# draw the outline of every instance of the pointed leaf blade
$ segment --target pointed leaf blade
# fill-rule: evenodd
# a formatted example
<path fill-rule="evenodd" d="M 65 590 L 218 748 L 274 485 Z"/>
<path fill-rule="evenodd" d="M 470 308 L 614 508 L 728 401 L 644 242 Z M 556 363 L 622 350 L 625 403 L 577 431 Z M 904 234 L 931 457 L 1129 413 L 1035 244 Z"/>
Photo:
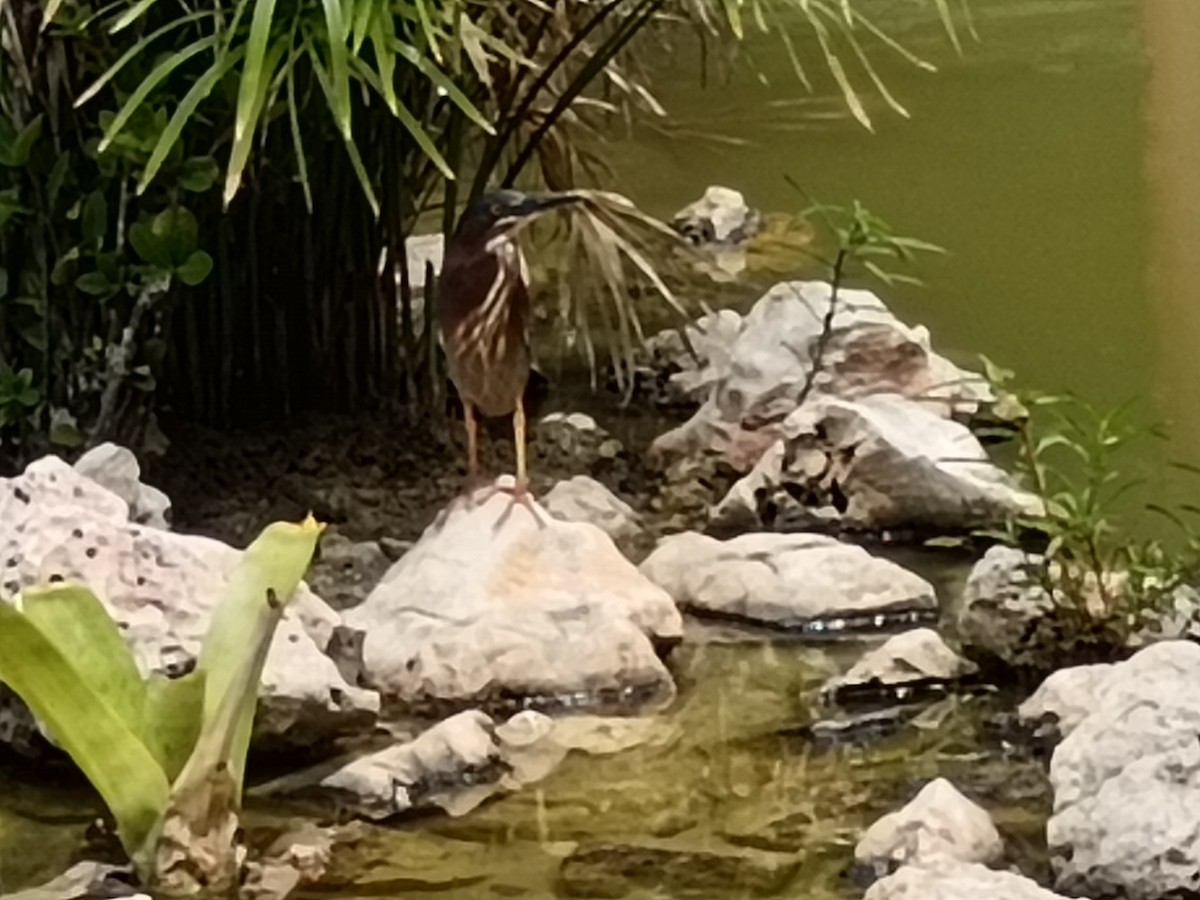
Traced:
<path fill-rule="evenodd" d="M 0 602 L 0 677 L 52 731 L 56 739 L 97 790 L 115 818 L 123 845 L 132 857 L 150 837 L 169 800 L 169 785 L 161 767 L 140 739 L 34 624 L 8 603 Z"/>

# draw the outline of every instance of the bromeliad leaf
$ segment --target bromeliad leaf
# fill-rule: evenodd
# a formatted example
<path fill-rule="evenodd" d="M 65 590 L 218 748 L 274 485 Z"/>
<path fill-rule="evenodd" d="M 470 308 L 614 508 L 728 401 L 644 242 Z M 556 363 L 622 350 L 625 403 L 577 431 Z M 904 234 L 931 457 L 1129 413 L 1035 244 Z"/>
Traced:
<path fill-rule="evenodd" d="M 201 730 L 204 696 L 204 674 L 194 671 L 182 677 L 172 679 L 153 675 L 145 685 L 143 740 L 163 769 L 168 779 L 173 783 L 181 772 L 195 746 Z"/>
<path fill-rule="evenodd" d="M 0 602 L 0 679 L 10 687 L 46 726 L 102 797 L 115 818 L 122 843 L 131 856 L 152 837 L 161 811 L 168 804 L 170 787 L 163 770 L 137 734 L 114 708 L 109 698 L 98 692 L 29 618 L 9 603 Z"/>
<path fill-rule="evenodd" d="M 217 609 L 200 653 L 197 670 L 205 675 L 204 730 L 212 729 L 238 676 L 237 670 L 242 661 L 254 656 L 261 644 L 273 634 L 281 609 L 291 598 L 308 568 L 322 528 L 311 516 L 303 524 L 277 523 L 269 526 L 247 549 L 229 579 L 224 600 Z M 243 781 L 245 756 L 249 743 L 257 697 L 256 690 L 246 689 L 238 699 L 238 711 L 230 746 L 229 768 L 239 789 Z M 256 689 L 262 665 L 248 683 Z"/>
<path fill-rule="evenodd" d="M 25 592 L 21 600 L 23 614 L 55 647 L 94 691 L 105 698 L 112 709 L 135 735 L 142 732 L 145 701 L 145 684 L 125 640 L 105 608 L 89 590 L 79 585 L 60 585 Z"/>

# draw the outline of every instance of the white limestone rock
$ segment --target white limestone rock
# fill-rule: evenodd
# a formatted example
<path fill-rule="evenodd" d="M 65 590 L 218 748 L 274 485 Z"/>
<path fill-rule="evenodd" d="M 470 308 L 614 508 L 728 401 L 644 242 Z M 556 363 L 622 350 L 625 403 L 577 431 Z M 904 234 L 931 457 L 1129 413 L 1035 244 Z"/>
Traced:
<path fill-rule="evenodd" d="M 1043 888 L 1033 881 L 1015 872 L 993 870 L 983 865 L 944 860 L 936 864 L 924 866 L 904 866 L 893 874 L 875 883 L 864 895 L 864 900 L 1067 900 L 1067 898 Z"/>
<path fill-rule="evenodd" d="M 1200 701 L 1200 646 L 1188 641 L 1167 641 L 1148 647 L 1102 676 L 1089 703 L 1091 707 L 1054 751 L 1049 774 L 1054 794 L 1054 811 L 1047 827 L 1047 840 L 1060 891 L 1095 896 L 1120 896 L 1140 900 L 1195 894 L 1200 888 Z"/>
<path fill-rule="evenodd" d="M 895 394 L 875 394 L 851 401 L 824 396 L 814 398 L 788 416 L 781 428 L 782 436 L 759 459 L 750 473 L 737 482 L 713 512 L 714 524 L 725 530 L 745 530 L 765 527 L 786 530 L 820 529 L 865 531 L 910 530 L 926 533 L 959 533 L 1003 523 L 1009 516 L 1038 514 L 1042 504 L 993 463 L 972 433 L 958 422 L 938 416 L 921 405 Z"/>
<path fill-rule="evenodd" d="M 550 740 L 554 722 L 546 716 L 532 711 L 523 711 L 499 726 L 487 715 L 477 710 L 466 710 L 440 722 L 413 739 L 342 763 L 332 763 L 282 777 L 253 791 L 257 795 L 311 798 L 372 820 L 383 820 L 414 809 L 437 807 L 454 816 L 462 816 L 496 793 L 511 791 L 544 778 L 565 757 L 567 750 Z"/>
<path fill-rule="evenodd" d="M 1076 728 L 1093 710 L 1101 693 L 1116 667 L 1111 664 L 1094 664 L 1067 668 L 1056 671 L 1046 678 L 1034 693 L 1019 706 L 1018 715 L 1021 721 L 1027 725 L 1036 726 L 1048 719 L 1053 719 L 1055 732 L 1064 737 Z"/>
<path fill-rule="evenodd" d="M 1038 620 L 1052 614 L 1055 601 L 1038 576 L 1043 558 L 1010 547 L 998 545 L 990 548 L 972 569 L 965 586 L 958 621 L 958 631 L 965 645 L 1014 666 L 1034 666 L 1045 662 L 1037 657 L 1044 654 L 1045 648 L 1030 645 L 1029 635 Z"/>
<path fill-rule="evenodd" d="M 473 498 L 456 501 L 432 524 L 413 548 L 393 566 L 363 604 L 346 614 L 347 623 L 364 633 L 363 657 L 366 679 L 387 696 L 410 705 L 436 704 L 473 705 L 513 696 L 554 704 L 590 706 L 641 699 L 667 701 L 675 694 L 672 680 L 655 652 L 653 641 L 677 641 L 683 628 L 680 615 L 668 594 L 639 574 L 601 530 L 590 524 L 557 521 L 536 503 L 518 504 L 506 491 L 485 489 Z"/>
<path fill-rule="evenodd" d="M 818 621 L 879 616 L 888 613 L 937 610 L 934 588 L 920 577 L 887 560 L 874 557 L 861 548 L 823 535 L 749 533 L 724 542 L 692 531 L 666 537 L 640 567 L 643 575 L 667 591 L 681 607 L 698 612 L 742 618 L 780 627 L 795 627 Z"/>
<path fill-rule="evenodd" d="M 700 404 L 707 398 L 713 388 L 728 372 L 731 352 L 743 327 L 743 316 L 735 310 L 726 308 L 707 314 L 679 329 L 666 329 L 646 340 L 649 360 L 642 374 L 642 381 L 658 379 L 659 401 L 669 404 Z"/>
<path fill-rule="evenodd" d="M 594 525 L 620 545 L 637 537 L 644 530 L 639 516 L 630 506 L 593 478 L 585 475 L 577 475 L 559 482 L 540 500 L 542 506 L 556 519 L 567 522 L 582 522 Z"/>
<path fill-rule="evenodd" d="M 882 817 L 869 828 L 855 848 L 856 864 L 869 868 L 878 878 L 903 865 L 920 865 L 943 857 L 965 863 L 994 864 L 1004 856 L 1003 842 L 988 813 L 963 795 L 946 779 L 939 778 L 928 783 L 912 801 L 898 811 Z"/>
<path fill-rule="evenodd" d="M 827 693 L 835 694 L 846 689 L 874 686 L 885 687 L 899 687 L 910 684 L 935 682 L 950 683 L 974 674 L 978 667 L 949 647 L 938 632 L 930 628 L 918 628 L 892 636 L 881 645 L 867 653 L 844 674 L 829 681 L 822 689 Z"/>
<path fill-rule="evenodd" d="M 748 471 L 783 432 L 780 426 L 799 404 L 831 301 L 831 289 L 828 283 L 796 281 L 778 284 L 759 299 L 744 318 L 726 353 L 709 348 L 703 375 L 692 376 L 691 388 L 698 393 L 705 385 L 710 390 L 702 406 L 687 423 L 659 437 L 651 447 L 651 459 L 664 468 L 677 458 L 718 454 L 740 471 Z M 879 298 L 869 291 L 841 288 L 820 371 L 813 381 L 813 393 L 852 401 L 876 394 L 898 394 L 926 407 L 936 416 L 972 416 L 993 397 L 991 388 L 981 376 L 962 370 L 932 350 L 927 329 L 908 327 L 894 317 Z"/>
<path fill-rule="evenodd" d="M 673 226 L 681 233 L 697 244 L 717 244 L 730 245 L 743 243 L 754 237 L 762 229 L 761 213 L 750 208 L 741 192 L 730 188 L 715 185 L 707 188 L 703 196 L 677 212 L 672 221 Z"/>
<path fill-rule="evenodd" d="M 76 472 L 94 481 L 118 496 L 128 504 L 131 521 L 150 527 L 165 529 L 169 528 L 168 516 L 171 508 L 170 500 L 165 493 L 141 481 L 141 471 L 136 456 L 128 449 L 110 442 L 99 445 L 85 452 L 73 465 Z"/>
<path fill-rule="evenodd" d="M 96 593 L 125 635 L 142 672 L 178 674 L 191 668 L 228 578 L 243 552 L 215 540 L 130 523 L 128 503 L 53 456 L 33 462 L 20 477 L 0 480 L 0 603 L 17 601 L 21 590 L 35 584 L 62 579 L 84 583 Z M 379 705 L 376 694 L 348 684 L 323 650 L 340 619 L 303 585 L 286 611 L 266 661 L 255 733 L 262 740 L 307 743 L 373 724 Z"/>

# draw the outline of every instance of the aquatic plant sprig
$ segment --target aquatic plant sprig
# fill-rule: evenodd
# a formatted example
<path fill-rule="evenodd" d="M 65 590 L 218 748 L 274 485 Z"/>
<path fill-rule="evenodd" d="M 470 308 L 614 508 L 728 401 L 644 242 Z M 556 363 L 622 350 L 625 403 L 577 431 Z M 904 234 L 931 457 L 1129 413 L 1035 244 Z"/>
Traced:
<path fill-rule="evenodd" d="M 848 279 L 856 274 L 855 269 L 859 268 L 891 287 L 901 283 L 921 285 L 919 278 L 883 266 L 878 260 L 890 260 L 894 264 L 908 264 L 914 261 L 918 253 L 946 254 L 946 248 L 917 238 L 898 234 L 888 223 L 870 211 L 856 198 L 848 207 L 815 202 L 799 183 L 789 176 L 784 179 L 811 203 L 800 215 L 805 218 L 819 221 L 833 239 L 836 250 L 832 259 L 825 258 L 811 249 L 806 252 L 827 268 L 830 287 L 830 299 L 822 321 L 821 331 L 810 351 L 810 367 L 796 403 L 801 405 L 811 393 L 818 377 L 823 370 L 825 357 L 833 332 L 842 289 Z"/>
<path fill-rule="evenodd" d="M 1001 428 L 978 429 L 984 434 L 1014 440 L 1017 474 L 1042 501 L 1043 515 L 1011 517 L 1003 529 L 986 532 L 987 537 L 1018 547 L 1028 546 L 1031 535 L 1041 536 L 1040 553 L 1030 557 L 1030 573 L 1054 601 L 1060 617 L 1078 635 L 1101 628 L 1121 643 L 1181 585 L 1195 584 L 1200 574 L 1200 531 L 1184 517 L 1200 514 L 1200 507 L 1190 504 L 1143 503 L 1140 508 L 1166 519 L 1175 527 L 1177 538 L 1170 547 L 1162 541 L 1130 536 L 1129 495 L 1148 484 L 1146 476 L 1130 471 L 1124 455 L 1132 445 L 1149 437 L 1165 438 L 1161 429 L 1137 425 L 1133 402 L 1103 412 L 1074 395 L 1048 393 L 1018 388 L 1014 373 L 981 356 L 985 374 L 997 396 L 992 412 L 1006 424 Z M 1197 471 L 1193 466 L 1171 462 L 1173 469 Z"/>

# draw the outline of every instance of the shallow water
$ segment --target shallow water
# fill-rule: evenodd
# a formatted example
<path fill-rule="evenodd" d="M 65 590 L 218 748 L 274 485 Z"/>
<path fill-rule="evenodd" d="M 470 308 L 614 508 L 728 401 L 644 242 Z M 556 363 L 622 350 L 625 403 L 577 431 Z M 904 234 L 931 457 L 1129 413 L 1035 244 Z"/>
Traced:
<path fill-rule="evenodd" d="M 740 73 L 729 82 L 696 87 L 694 47 L 679 45 L 672 67 L 661 73 L 659 96 L 675 115 L 671 140 L 644 127 L 606 152 L 624 190 L 653 211 L 668 215 L 714 182 L 736 186 L 767 211 L 804 207 L 782 180 L 787 173 L 828 203 L 858 198 L 901 230 L 941 244 L 953 252 L 920 268 L 930 287 L 888 295 L 900 316 L 930 325 L 937 347 L 963 362 L 982 351 L 1042 388 L 1075 390 L 1099 404 L 1143 397 L 1149 417 L 1174 421 L 1175 454 L 1200 461 L 1199 361 L 1191 349 L 1200 324 L 1200 255 L 1193 249 L 1200 224 L 1200 107 L 1192 98 L 1200 77 L 1200 6 L 1191 0 L 972 0 L 981 41 L 956 59 L 934 18 L 915 13 L 913 4 L 882 3 L 881 23 L 941 67 L 939 74 L 920 73 L 876 48 L 874 55 L 887 82 L 914 115 L 908 122 L 871 103 L 877 133 L 868 134 L 844 115 L 825 85 L 809 100 L 793 81 L 781 46 L 756 37 L 752 46 L 771 86 Z M 542 784 L 456 819 L 432 815 L 366 830 L 358 846 L 338 852 L 330 883 L 311 897 L 381 897 L 431 893 L 454 899 L 562 895 L 659 898 L 789 896 L 850 899 L 862 893 L 845 875 L 854 842 L 865 824 L 906 800 L 929 778 L 942 773 L 992 811 L 1025 871 L 1043 875 L 1040 837 L 1047 809 L 1045 783 L 1038 763 L 1009 751 L 987 723 L 1014 698 L 994 695 L 943 701 L 906 726 L 865 731 L 854 741 L 815 740 L 811 727 L 822 715 L 816 688 L 862 653 L 862 642 L 815 645 L 694 625 L 672 658 L 681 698 L 657 720 L 658 741 L 607 757 L 572 756 Z M 10 889 L 60 872 L 79 846 L 96 808 L 77 784 L 35 789 L 11 770 L 0 770 L 0 886 Z M 952 599 L 962 575 L 961 562 L 945 556 L 906 557 Z M 679 135 L 686 132 L 733 134 L 744 146 Z M 273 811 L 255 807 L 254 821 L 269 825 Z M 1144 458 L 1154 463 L 1165 451 L 1148 448 Z"/>
<path fill-rule="evenodd" d="M 457 819 L 425 817 L 390 828 L 369 828 L 357 849 L 339 857 L 329 886 L 311 896 L 365 897 L 431 892 L 456 899 L 519 896 L 644 897 L 789 896 L 848 898 L 862 895 L 847 873 L 854 843 L 866 824 L 911 797 L 927 779 L 944 774 L 994 812 L 1014 851 L 1035 873 L 1046 800 L 1043 772 L 1035 761 L 1007 757 L 999 741 L 981 726 L 988 712 L 1004 704 L 993 698 L 945 701 L 918 725 L 881 729 L 862 745 L 811 736 L 818 685 L 862 652 L 856 642 L 827 648 L 743 638 L 729 642 L 729 631 L 692 624 L 688 641 L 673 659 L 682 697 L 671 711 L 653 720 L 654 737 L 648 744 L 610 756 L 573 755 L 544 782 Z"/>
<path fill-rule="evenodd" d="M 680 897 L 797 895 L 818 898 L 852 898 L 862 894 L 848 873 L 854 844 L 865 825 L 907 800 L 930 778 L 943 774 L 992 811 L 1016 858 L 1034 875 L 1042 870 L 1040 845 L 1048 795 L 1041 766 L 1025 753 L 1009 751 L 987 723 L 1013 699 L 991 695 L 945 699 L 882 717 L 870 727 L 851 732 L 828 724 L 847 721 L 847 715 L 822 707 L 818 686 L 859 657 L 867 644 L 853 639 L 813 644 L 692 621 L 672 661 L 681 696 L 670 710 L 644 721 L 648 740 L 632 749 L 609 755 L 572 754 L 548 779 L 520 793 L 496 800 L 459 819 L 427 814 L 385 826 L 365 826 L 358 841 L 337 851 L 329 880 L 308 896 L 350 898 L 432 893 L 457 899 L 525 896 Z M 69 862 L 96 810 L 78 784 L 37 789 L 6 771 L 0 803 L 0 870 L 9 888 L 50 876 Z M 296 810 L 274 810 L 252 803 L 248 822 L 252 834 L 265 834 Z"/>

